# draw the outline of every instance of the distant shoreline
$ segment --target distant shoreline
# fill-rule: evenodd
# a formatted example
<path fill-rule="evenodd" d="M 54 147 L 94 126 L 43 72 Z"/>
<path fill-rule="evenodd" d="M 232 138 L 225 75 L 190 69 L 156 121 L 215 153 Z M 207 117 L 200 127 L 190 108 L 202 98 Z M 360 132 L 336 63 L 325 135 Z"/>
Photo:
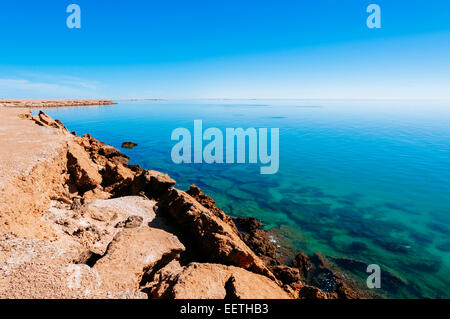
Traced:
<path fill-rule="evenodd" d="M 40 108 L 44 107 L 48 108 L 53 107 L 65 107 L 76 106 L 99 105 L 109 105 L 118 104 L 114 100 L 92 99 L 2 99 L 0 102 L 0 106 L 10 107 L 27 108 Z"/>
<path fill-rule="evenodd" d="M 134 98 L 130 99 L 114 99 L 110 100 L 102 99 L 0 99 L 0 106 L 8 107 L 23 108 L 52 108 L 63 107 L 86 106 L 92 106 L 113 105 L 119 102 L 128 101 L 166 101 L 166 99 L 156 98 Z"/>

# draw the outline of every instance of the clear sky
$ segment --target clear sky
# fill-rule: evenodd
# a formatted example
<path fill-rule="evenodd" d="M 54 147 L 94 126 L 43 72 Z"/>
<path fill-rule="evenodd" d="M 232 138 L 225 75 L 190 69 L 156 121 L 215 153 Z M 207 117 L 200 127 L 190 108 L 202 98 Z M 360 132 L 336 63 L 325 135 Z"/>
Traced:
<path fill-rule="evenodd" d="M 444 0 L 224 0 L 134 0 L 122 1 L 90 0 L 13 0 L 0 2 L 0 98 L 73 98 L 78 97 L 113 98 L 367 98 L 450 99 L 450 0 Z M 382 29 L 370 29 L 366 26 L 367 6 L 372 3 L 380 5 Z M 73 2 L 81 7 L 81 29 L 68 29 L 66 7 Z"/>

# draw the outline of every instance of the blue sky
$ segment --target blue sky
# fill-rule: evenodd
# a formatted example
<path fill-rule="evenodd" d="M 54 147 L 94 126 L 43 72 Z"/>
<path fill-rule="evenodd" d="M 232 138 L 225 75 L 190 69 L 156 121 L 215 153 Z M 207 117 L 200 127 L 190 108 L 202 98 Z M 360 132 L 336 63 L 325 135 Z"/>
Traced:
<path fill-rule="evenodd" d="M 275 0 L 150 0 L 142 1 L 58 0 L 24 1 L 19 0 L 0 2 L 0 97 L 13 98 L 73 98 L 77 97 L 110 98 L 341 98 L 365 98 L 450 99 L 450 1 L 446 0 L 319 0 L 297 1 Z M 66 6 L 76 2 L 81 8 L 82 29 L 68 29 L 66 25 Z M 367 6 L 373 2 L 381 6 L 382 29 L 370 29 L 366 27 Z"/>

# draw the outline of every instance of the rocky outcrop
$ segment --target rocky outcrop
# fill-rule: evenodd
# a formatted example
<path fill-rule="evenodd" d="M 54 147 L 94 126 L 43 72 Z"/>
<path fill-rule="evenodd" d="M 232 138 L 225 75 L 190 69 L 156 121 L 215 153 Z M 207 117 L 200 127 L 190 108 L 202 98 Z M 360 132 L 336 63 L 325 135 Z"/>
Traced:
<path fill-rule="evenodd" d="M 206 261 L 234 265 L 254 272 L 259 274 L 263 274 L 274 279 L 273 274 L 268 270 L 264 264 L 255 254 L 240 238 L 235 232 L 233 228 L 199 203 L 187 193 L 173 188 L 162 196 L 158 204 L 158 212 L 169 216 L 173 222 L 180 226 L 180 229 L 191 237 Z"/>
<path fill-rule="evenodd" d="M 240 234 L 236 227 L 231 217 L 227 216 L 224 212 L 215 205 L 216 203 L 212 198 L 207 195 L 203 193 L 201 189 L 193 184 L 192 184 L 189 189 L 186 193 L 188 194 L 203 206 L 209 210 L 217 217 L 229 225 L 236 234 Z"/>
<path fill-rule="evenodd" d="M 155 281 L 148 285 L 147 290 L 150 296 L 154 298 L 203 299 L 291 299 L 292 296 L 267 277 L 250 272 L 238 267 L 204 263 L 192 263 L 185 267 L 182 267 L 178 264 L 173 263 L 158 271 L 155 276 Z"/>
<path fill-rule="evenodd" d="M 34 132 L 43 133 L 46 139 L 57 139 L 58 143 L 47 148 L 55 152 L 49 161 L 34 161 L 35 165 L 18 178 L 1 186 L 1 194 L 11 193 L 10 197 L 0 200 L 0 224 L 2 232 L 14 232 L 0 238 L 0 298 L 227 298 L 231 299 L 248 298 L 289 298 L 316 299 L 353 297 L 353 291 L 337 273 L 331 270 L 325 258 L 318 254 L 310 258 L 304 254 L 299 254 L 290 265 L 283 265 L 277 255 L 277 247 L 259 222 L 252 218 L 237 218 L 236 223 L 217 206 L 214 200 L 193 184 L 187 192 L 174 188 L 176 182 L 166 174 L 127 164 L 129 158 L 113 147 L 97 140 L 88 134 L 80 137 L 68 132 L 62 123 L 41 112 L 35 116 L 25 113 L 19 120 L 27 122 Z M 37 153 L 40 147 L 28 147 L 33 152 Z M 332 288 L 323 284 L 332 282 Z M 0 163 L 6 162 L 0 156 Z M 24 148 L 23 153 L 29 155 Z"/>
<path fill-rule="evenodd" d="M 185 248 L 175 236 L 163 230 L 149 227 L 144 227 L 136 229 L 125 229 L 120 232 L 109 245 L 107 252 L 95 265 L 93 269 L 97 271 L 103 279 L 103 284 L 106 290 L 111 291 L 138 291 L 144 276 L 149 276 L 160 267 L 179 257 L 180 254 Z"/>
<path fill-rule="evenodd" d="M 88 155 L 79 145 L 72 143 L 67 153 L 67 166 L 72 180 L 81 192 L 85 192 L 89 190 L 94 189 L 102 183 L 102 177 L 99 173 L 97 169 L 93 164 Z"/>
<path fill-rule="evenodd" d="M 149 170 L 143 170 L 141 174 L 137 175 L 133 182 L 131 186 L 131 193 L 136 195 L 143 191 L 149 198 L 159 199 L 163 194 L 166 194 L 168 190 L 176 184 L 176 181 L 171 178 L 166 174 L 160 172 Z"/>
<path fill-rule="evenodd" d="M 272 266 L 280 264 L 280 261 L 278 260 L 277 249 L 276 245 L 272 242 L 270 237 L 267 232 L 261 229 L 262 224 L 254 218 L 250 217 L 251 218 L 237 218 L 236 223 L 239 227 L 241 231 L 240 235 L 243 240 L 268 266 Z"/>
<path fill-rule="evenodd" d="M 310 299 L 322 299 L 326 298 L 331 299 L 348 299 L 371 298 L 371 295 L 356 287 L 353 284 L 350 280 L 344 278 L 341 273 L 333 269 L 326 257 L 317 252 L 311 258 L 303 253 L 297 254 L 291 264 L 292 268 L 298 269 L 300 275 L 303 283 L 306 284 L 302 287 L 295 283 L 291 287 L 298 292 L 299 298 Z"/>
<path fill-rule="evenodd" d="M 311 270 L 313 266 L 311 262 L 305 253 L 301 252 L 297 254 L 292 262 L 292 266 L 298 269 L 300 274 L 303 278 L 307 278 L 309 273 Z"/>

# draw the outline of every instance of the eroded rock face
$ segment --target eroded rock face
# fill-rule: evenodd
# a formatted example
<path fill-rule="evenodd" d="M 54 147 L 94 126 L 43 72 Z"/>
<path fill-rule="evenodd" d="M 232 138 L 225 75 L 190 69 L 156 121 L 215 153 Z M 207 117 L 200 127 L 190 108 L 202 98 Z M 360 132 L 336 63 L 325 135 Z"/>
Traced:
<path fill-rule="evenodd" d="M 197 247 L 199 247 L 204 258 L 208 261 L 221 263 L 235 265 L 248 270 L 274 278 L 272 273 L 266 268 L 264 264 L 255 254 L 240 238 L 230 226 L 200 204 L 193 198 L 185 192 L 173 188 L 163 195 L 158 205 L 158 212 L 170 216 L 172 221 L 179 225 L 182 230 L 193 238 Z"/>
<path fill-rule="evenodd" d="M 236 218 L 236 224 L 243 230 L 240 234 L 243 241 L 267 264 L 265 265 L 271 266 L 280 264 L 277 255 L 277 248 L 275 244 L 271 241 L 270 237 L 266 231 L 261 229 L 262 224 L 254 218 L 250 217 L 251 218 Z"/>
<path fill-rule="evenodd" d="M 98 149 L 98 154 L 103 156 L 110 160 L 112 162 L 116 164 L 121 163 L 119 164 L 124 164 L 128 163 L 129 159 L 129 157 L 121 153 L 120 151 L 113 147 L 105 144 Z"/>
<path fill-rule="evenodd" d="M 172 187 L 176 184 L 176 181 L 169 177 L 169 175 L 160 172 L 149 170 L 143 170 L 141 174 L 136 177 L 131 187 L 131 193 L 135 195 L 142 191 L 150 198 L 157 199 L 165 193 Z"/>
<path fill-rule="evenodd" d="M 72 179 L 77 187 L 84 192 L 95 188 L 102 183 L 102 177 L 99 173 L 97 167 L 95 167 L 86 152 L 78 145 L 73 143 L 69 148 L 67 154 L 68 166 L 68 170 L 70 174 Z"/>
<path fill-rule="evenodd" d="M 290 285 L 290 284 L 301 281 L 301 278 L 299 270 L 295 268 L 284 265 L 279 265 L 271 268 L 271 270 L 274 274 L 276 278 L 277 278 L 284 284 Z"/>
<path fill-rule="evenodd" d="M 235 233 L 239 234 L 239 233 L 231 217 L 227 216 L 224 212 L 215 205 L 216 203 L 212 198 L 207 195 L 203 193 L 201 189 L 193 184 L 192 184 L 189 189 L 186 193 L 192 197 L 203 206 L 211 211 L 213 214 L 226 223 L 232 228 Z"/>
<path fill-rule="evenodd" d="M 309 273 L 313 266 L 311 262 L 305 253 L 301 252 L 297 254 L 292 262 L 292 266 L 297 268 L 298 269 L 300 274 L 303 278 L 307 278 Z"/>
<path fill-rule="evenodd" d="M 204 263 L 192 263 L 183 268 L 176 264 L 171 264 L 157 272 L 156 279 L 148 289 L 153 297 L 164 297 L 187 299 L 223 299 L 227 298 L 234 299 L 289 299 L 293 297 L 267 277 L 250 272 L 238 267 Z"/>

